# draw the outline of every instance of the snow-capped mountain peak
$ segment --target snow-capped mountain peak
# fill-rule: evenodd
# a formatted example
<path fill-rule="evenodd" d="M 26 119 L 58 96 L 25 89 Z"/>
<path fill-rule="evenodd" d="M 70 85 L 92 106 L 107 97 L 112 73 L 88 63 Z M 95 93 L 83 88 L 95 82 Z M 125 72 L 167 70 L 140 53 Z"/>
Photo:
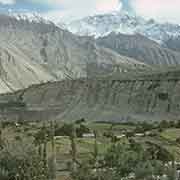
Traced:
<path fill-rule="evenodd" d="M 8 15 L 10 17 L 16 18 L 15 19 L 20 21 L 20 20 L 32 22 L 39 23 L 51 24 L 52 22 L 48 20 L 41 16 L 42 15 L 36 12 L 31 12 L 27 11 L 23 12 L 7 11 L 9 12 L 5 15 Z"/>
<path fill-rule="evenodd" d="M 115 12 L 107 14 L 99 15 L 92 16 L 84 18 L 83 19 L 74 21 L 66 25 L 66 28 L 73 33 L 76 34 L 83 36 L 85 35 L 88 36 L 95 36 L 96 38 L 100 37 L 105 36 L 113 32 L 115 33 L 130 34 L 134 34 L 138 33 L 143 35 L 157 42 L 161 43 L 172 37 L 175 37 L 180 36 L 180 25 L 173 24 L 167 23 L 159 23 L 152 19 L 148 20 L 145 20 L 144 18 L 131 14 L 126 11 L 123 11 L 119 12 Z"/>

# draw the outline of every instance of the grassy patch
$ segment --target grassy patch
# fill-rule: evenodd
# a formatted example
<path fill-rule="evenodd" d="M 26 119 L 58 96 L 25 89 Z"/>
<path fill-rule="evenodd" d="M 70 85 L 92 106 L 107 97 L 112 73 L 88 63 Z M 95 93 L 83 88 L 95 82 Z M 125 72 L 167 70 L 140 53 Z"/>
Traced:
<path fill-rule="evenodd" d="M 180 129 L 175 128 L 172 128 L 164 130 L 161 134 L 161 136 L 173 141 L 174 141 L 178 138 L 180 137 Z"/>

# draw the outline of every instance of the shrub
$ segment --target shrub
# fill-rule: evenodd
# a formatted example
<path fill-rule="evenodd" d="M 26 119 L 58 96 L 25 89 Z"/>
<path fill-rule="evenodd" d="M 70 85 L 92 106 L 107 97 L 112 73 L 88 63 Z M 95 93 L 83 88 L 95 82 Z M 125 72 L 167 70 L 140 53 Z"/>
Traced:
<path fill-rule="evenodd" d="M 144 133 L 145 132 L 144 128 L 140 125 L 136 126 L 136 127 L 134 131 L 136 133 Z"/>
<path fill-rule="evenodd" d="M 58 128 L 55 129 L 55 136 L 71 136 L 72 134 L 73 127 L 72 124 L 64 124 L 62 127 Z"/>
<path fill-rule="evenodd" d="M 107 138 L 112 138 L 113 137 L 113 133 L 111 132 L 105 132 L 104 131 L 103 136 Z"/>
<path fill-rule="evenodd" d="M 158 98 L 163 101 L 164 101 L 168 100 L 169 96 L 168 93 L 162 93 L 164 92 L 158 94 Z"/>
<path fill-rule="evenodd" d="M 164 120 L 159 123 L 159 128 L 163 129 L 170 128 L 171 127 L 168 121 Z"/>
<path fill-rule="evenodd" d="M 145 131 L 149 131 L 153 129 L 154 128 L 153 124 L 147 123 L 148 122 L 144 122 L 140 124 L 142 125 L 141 126 L 144 130 Z"/>
<path fill-rule="evenodd" d="M 176 124 L 176 128 L 180 128 L 180 120 L 178 120 Z"/>
<path fill-rule="evenodd" d="M 83 137 L 83 134 L 90 133 L 90 129 L 84 125 L 81 124 L 80 127 L 76 128 L 76 133 L 77 137 Z"/>
<path fill-rule="evenodd" d="M 38 145 L 44 143 L 45 138 L 47 141 L 50 137 L 50 130 L 44 127 L 42 128 L 35 134 L 34 135 L 34 141 L 35 145 Z"/>
<path fill-rule="evenodd" d="M 179 136 L 176 140 L 176 143 L 180 144 L 180 138 Z"/>
<path fill-rule="evenodd" d="M 3 121 L 2 120 L 1 125 L 4 130 L 6 127 L 14 125 L 14 123 L 12 122 L 7 121 Z"/>
<path fill-rule="evenodd" d="M 17 141 L 21 141 L 23 139 L 19 136 L 15 136 L 14 140 L 15 139 Z"/>
<path fill-rule="evenodd" d="M 133 137 L 134 136 L 134 132 L 130 131 L 126 132 L 126 137 L 129 138 Z"/>
<path fill-rule="evenodd" d="M 81 119 L 76 121 L 75 124 L 79 124 L 84 123 L 86 122 L 84 118 Z"/>
<path fill-rule="evenodd" d="M 176 125 L 175 121 L 169 121 L 169 127 L 172 128 L 176 127 Z"/>

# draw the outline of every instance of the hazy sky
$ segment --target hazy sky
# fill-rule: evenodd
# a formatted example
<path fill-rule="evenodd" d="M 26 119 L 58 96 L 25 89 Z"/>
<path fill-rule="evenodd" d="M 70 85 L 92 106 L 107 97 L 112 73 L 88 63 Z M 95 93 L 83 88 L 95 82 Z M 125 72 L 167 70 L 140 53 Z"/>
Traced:
<path fill-rule="evenodd" d="M 39 12 L 44 16 L 54 21 L 58 21 L 62 18 L 65 20 L 75 19 L 90 15 L 97 14 L 107 13 L 113 11 L 121 10 L 123 6 L 123 8 L 138 15 L 142 16 L 146 18 L 153 18 L 159 21 L 167 21 L 180 24 L 180 0 L 0 0 L 0 12 L 7 12 L 8 8 L 10 10 L 22 11 Z"/>

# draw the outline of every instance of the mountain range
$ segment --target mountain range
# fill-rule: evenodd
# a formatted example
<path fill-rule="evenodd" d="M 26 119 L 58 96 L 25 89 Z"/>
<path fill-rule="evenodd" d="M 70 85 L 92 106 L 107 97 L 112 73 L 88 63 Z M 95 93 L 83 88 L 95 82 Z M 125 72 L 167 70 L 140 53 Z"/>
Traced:
<path fill-rule="evenodd" d="M 180 32 L 180 26 L 171 24 L 159 24 L 152 20 L 147 21 L 139 17 L 134 16 L 124 12 L 116 13 L 100 15 L 83 19 L 61 27 L 50 21 L 44 19 L 37 14 L 0 14 L 0 38 L 1 42 L 0 49 L 0 55 L 1 61 L 0 65 L 1 81 L 0 93 L 15 91 L 19 89 L 25 88 L 33 84 L 37 84 L 50 81 L 58 81 L 64 79 L 73 79 L 99 75 L 110 73 L 114 71 L 114 64 L 120 66 L 121 71 L 125 72 L 149 68 L 153 66 L 159 67 L 164 66 L 175 66 L 180 64 L 180 40 L 179 36 Z M 95 38 L 91 36 L 95 34 Z"/>
<path fill-rule="evenodd" d="M 125 56 L 131 57 L 139 61 L 150 65 L 161 66 L 165 65 L 172 66 L 179 64 L 180 54 L 180 25 L 176 24 L 164 23 L 159 23 L 152 19 L 146 20 L 141 17 L 131 14 L 125 11 L 124 11 L 92 16 L 77 20 L 72 22 L 63 27 L 67 29 L 73 33 L 80 36 L 86 36 L 93 37 L 98 45 L 108 48 L 116 52 Z"/>
<path fill-rule="evenodd" d="M 147 21 L 143 19 L 124 13 L 112 13 L 90 17 L 62 26 L 46 20 L 38 16 L 12 15 L 0 14 L 0 105 L 6 105 L 12 102 L 17 102 L 22 101 L 28 106 L 24 108 L 7 109 L 9 118 L 15 118 L 24 115 L 26 119 L 41 119 L 42 112 L 47 118 L 66 119 L 71 120 L 83 117 L 96 120 L 120 120 L 124 119 L 137 120 L 145 120 L 152 117 L 156 120 L 170 118 L 177 118 L 180 111 L 179 98 L 180 51 L 179 25 L 170 24 L 160 24 L 152 20 Z M 80 23 L 82 27 L 77 25 Z"/>
<path fill-rule="evenodd" d="M 66 30 L 62 30 L 53 23 L 39 18 L 38 21 L 36 20 L 14 16 L 4 15 L 0 15 L 0 34 L 1 46 L 0 50 L 1 60 L 1 82 L 0 92 L 13 91 L 18 89 L 25 88 L 32 84 L 50 81 L 55 81 L 67 78 L 73 79 L 87 76 L 87 65 L 97 64 L 97 67 L 106 66 L 107 68 L 116 63 L 120 64 L 122 69 L 134 69 L 138 65 L 141 67 L 146 65 L 134 59 L 124 56 L 104 47 L 98 46 L 92 38 L 86 37 L 81 37 L 74 35 Z"/>
<path fill-rule="evenodd" d="M 117 34 L 119 33 L 124 34 L 140 34 L 161 44 L 165 45 L 168 40 L 172 38 L 176 38 L 180 36 L 180 25 L 176 24 L 166 23 L 159 23 L 152 19 L 147 20 L 143 18 L 130 13 L 126 11 L 119 11 L 121 12 L 107 13 L 109 14 L 98 15 L 86 17 L 82 19 L 70 22 L 71 23 L 66 24 L 66 28 L 70 31 L 76 34 L 83 36 L 93 36 L 96 38 L 106 36 L 111 33 L 113 32 Z"/>

